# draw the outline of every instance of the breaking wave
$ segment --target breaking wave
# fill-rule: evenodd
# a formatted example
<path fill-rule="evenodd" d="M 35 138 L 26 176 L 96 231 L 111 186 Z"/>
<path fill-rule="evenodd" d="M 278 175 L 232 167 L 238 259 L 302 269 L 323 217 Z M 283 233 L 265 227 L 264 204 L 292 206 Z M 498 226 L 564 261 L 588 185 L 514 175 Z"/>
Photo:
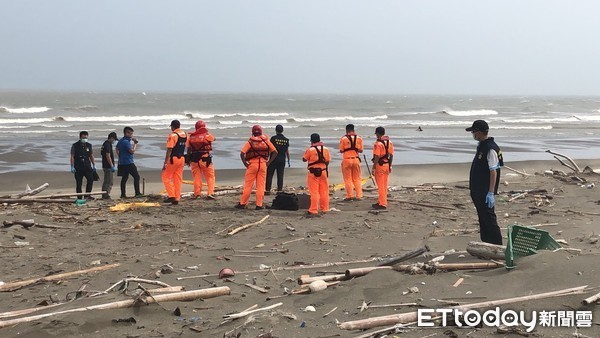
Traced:
<path fill-rule="evenodd" d="M 52 109 L 48 107 L 34 107 L 16 108 L 12 108 L 1 106 L 0 107 L 0 112 L 18 114 L 25 114 L 40 113 L 48 111 Z"/>
<path fill-rule="evenodd" d="M 477 110 L 455 111 L 442 111 L 440 112 L 451 116 L 467 117 L 465 116 L 483 116 L 498 115 L 498 112 L 494 110 L 482 109 L 481 110 Z"/>

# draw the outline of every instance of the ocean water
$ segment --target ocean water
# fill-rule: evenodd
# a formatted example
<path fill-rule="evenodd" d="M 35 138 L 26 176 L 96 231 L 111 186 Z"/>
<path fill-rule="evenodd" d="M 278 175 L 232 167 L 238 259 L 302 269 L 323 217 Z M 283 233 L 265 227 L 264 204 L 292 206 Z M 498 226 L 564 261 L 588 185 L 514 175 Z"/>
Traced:
<path fill-rule="evenodd" d="M 396 163 L 402 164 L 470 162 L 476 143 L 465 130 L 476 119 L 485 119 L 490 125 L 492 134 L 502 148 L 507 162 L 532 159 L 552 159 L 545 149 L 564 152 L 576 158 L 598 158 L 600 154 L 600 97 L 419 96 L 415 95 L 301 95 L 158 93 L 72 93 L 0 92 L 0 173 L 21 170 L 69 170 L 69 152 L 71 143 L 77 141 L 79 130 L 87 130 L 98 157 L 100 146 L 109 132 L 115 131 L 121 136 L 123 127 L 131 126 L 140 142 L 136 161 L 141 168 L 160 168 L 164 155 L 164 144 L 171 119 L 181 120 L 184 129 L 191 130 L 198 119 L 204 120 L 217 139 L 214 155 L 216 168 L 241 168 L 238 152 L 249 135 L 252 124 L 260 124 L 268 135 L 274 134 L 274 126 L 281 123 L 291 141 L 292 166 L 305 166 L 300 160 L 311 133 L 318 132 L 329 147 L 336 148 L 346 124 L 353 123 L 369 149 L 375 140 L 374 131 L 377 126 L 384 126 L 397 148 Z"/>

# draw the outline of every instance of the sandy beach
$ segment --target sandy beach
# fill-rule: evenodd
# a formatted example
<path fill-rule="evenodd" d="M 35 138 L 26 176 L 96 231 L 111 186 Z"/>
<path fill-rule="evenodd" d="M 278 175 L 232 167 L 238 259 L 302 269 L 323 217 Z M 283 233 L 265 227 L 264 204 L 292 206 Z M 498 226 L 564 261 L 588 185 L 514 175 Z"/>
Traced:
<path fill-rule="evenodd" d="M 3 283 L 117 263 L 119 267 L 52 282 L 41 282 L 9 292 L 0 292 L 1 312 L 31 308 L 43 302 L 62 302 L 86 285 L 79 299 L 34 313 L 38 314 L 129 299 L 127 295 L 117 292 L 93 298 L 88 295 L 106 289 L 123 278 L 136 276 L 191 290 L 228 286 L 232 294 L 210 299 L 109 310 L 95 310 L 59 315 L 0 329 L 4 337 L 88 336 L 93 337 L 172 337 L 176 336 L 223 337 L 298 337 L 355 337 L 375 330 L 363 332 L 340 329 L 336 323 L 431 308 L 529 295 L 581 286 L 599 287 L 598 194 L 600 176 L 592 174 L 577 175 L 596 187 L 588 189 L 573 181 L 564 182 L 550 176 L 532 174 L 550 169 L 565 170 L 555 160 L 506 163 L 533 176 L 524 177 L 503 170 L 496 212 L 506 242 L 506 226 L 512 224 L 537 225 L 576 250 L 546 251 L 518 260 L 516 269 L 510 272 L 503 268 L 478 271 L 439 272 L 433 275 L 412 275 L 391 270 L 377 270 L 363 277 L 346 280 L 317 293 L 291 295 L 268 300 L 298 288 L 297 278 L 303 275 L 317 276 L 321 273 L 342 273 L 349 268 L 376 266 L 379 258 L 403 254 L 426 244 L 431 251 L 407 263 L 426 261 L 447 251 L 445 262 L 487 262 L 463 253 L 469 242 L 479 240 L 476 214 L 465 186 L 470 164 L 402 165 L 394 166 L 388 211 L 377 214 L 369 213 L 376 192 L 367 187 L 366 199 L 356 202 L 343 202 L 343 191 L 334 192 L 331 207 L 337 210 L 311 220 L 303 216 L 305 211 L 253 210 L 234 210 L 239 194 L 221 196 L 215 201 L 184 199 L 179 206 L 153 207 L 124 212 L 110 212 L 108 208 L 121 201 L 92 201 L 83 206 L 64 204 L 3 205 L 0 209 L 0 221 L 34 219 L 36 223 L 64 226 L 72 229 L 51 229 L 15 226 L 0 229 L 0 249 L 4 263 L 0 279 Z M 26 184 L 33 188 L 47 182 L 51 185 L 43 194 L 73 192 L 73 176 L 63 172 L 24 172 L 0 174 L 1 196 L 22 192 Z M 597 290 L 583 294 L 512 304 L 502 308 L 518 310 L 593 310 L 593 327 L 577 330 L 583 336 L 598 337 L 600 313 L 598 307 L 581 305 L 582 300 Z M 496 328 L 418 328 L 413 325 L 389 337 L 510 337 L 518 335 L 498 334 Z M 222 324 L 224 315 L 244 310 L 255 304 L 264 307 L 283 302 L 282 306 Z M 217 186 L 242 184 L 242 170 L 222 170 L 217 173 Z M 146 183 L 146 195 L 162 191 L 158 171 L 141 171 Z M 575 332 L 575 328 L 548 328 L 537 326 L 536 337 L 566 337 Z M 305 169 L 294 169 L 286 172 L 286 186 L 298 188 L 305 185 Z M 528 196 L 510 201 L 518 190 L 545 189 L 544 199 Z M 258 221 L 270 214 L 264 222 L 230 236 L 221 230 Z M 228 281 L 214 276 L 224 267 L 239 272 Z M 363 301 L 372 305 L 415 303 L 419 305 L 361 309 Z M 424 184 L 443 185 L 446 189 L 425 189 L 401 188 Z M 579 165 L 600 168 L 600 160 L 578 160 Z M 339 168 L 332 168 L 330 183 L 341 183 Z M 308 265 L 335 262 L 342 263 L 313 269 Z M 132 316 L 137 323 L 112 322 Z M 433 208 L 404 202 L 439 205 L 447 208 Z M 265 288 L 263 293 L 243 284 Z M 316 312 L 303 312 L 307 306 L 313 306 Z M 412 287 L 418 287 L 418 293 L 406 292 Z M 243 272 L 269 267 L 261 272 Z M 130 283 L 129 290 L 135 289 L 136 283 Z M 119 196 L 115 186 L 112 196 Z M 177 307 L 181 315 L 172 314 Z M 461 277 L 463 282 L 453 287 Z"/>

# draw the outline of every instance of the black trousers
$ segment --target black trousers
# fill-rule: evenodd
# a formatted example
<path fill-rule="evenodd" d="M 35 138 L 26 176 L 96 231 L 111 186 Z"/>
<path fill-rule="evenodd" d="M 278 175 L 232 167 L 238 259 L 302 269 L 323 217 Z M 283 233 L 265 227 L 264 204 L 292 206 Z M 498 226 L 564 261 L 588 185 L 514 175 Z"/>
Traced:
<path fill-rule="evenodd" d="M 480 226 L 480 237 L 482 242 L 494 244 L 502 245 L 502 237 L 500 229 L 497 223 L 497 218 L 495 212 L 495 208 L 489 208 L 485 202 L 486 193 L 482 192 L 471 192 L 471 197 L 476 208 Z"/>
<path fill-rule="evenodd" d="M 267 169 L 266 187 L 265 191 L 270 192 L 272 185 L 272 181 L 275 171 L 277 171 L 277 191 L 279 192 L 283 190 L 283 185 L 285 165 L 285 161 L 273 161 Z"/>
<path fill-rule="evenodd" d="M 93 187 L 93 172 L 91 168 L 89 169 L 76 169 L 74 176 L 76 181 L 76 193 L 82 193 L 83 178 L 87 179 L 86 180 L 86 187 L 85 192 L 91 192 Z M 81 199 L 89 197 L 91 195 L 78 195 L 76 198 Z"/>
<path fill-rule="evenodd" d="M 134 178 L 134 189 L 136 195 L 141 195 L 140 186 L 140 176 L 138 172 L 137 168 L 135 164 L 130 164 L 128 165 L 121 165 L 120 168 L 121 175 L 122 177 L 120 185 L 121 191 L 121 196 L 122 198 L 126 197 L 126 184 L 128 180 L 130 175 Z"/>

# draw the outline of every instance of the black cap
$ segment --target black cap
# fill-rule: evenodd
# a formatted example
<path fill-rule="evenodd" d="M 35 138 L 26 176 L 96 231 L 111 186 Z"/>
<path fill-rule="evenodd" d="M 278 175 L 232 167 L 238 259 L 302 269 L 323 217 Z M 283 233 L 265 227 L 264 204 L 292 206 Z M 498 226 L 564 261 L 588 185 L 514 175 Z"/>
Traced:
<path fill-rule="evenodd" d="M 376 134 L 381 135 L 385 135 L 385 128 L 380 126 L 376 128 L 375 133 Z"/>
<path fill-rule="evenodd" d="M 311 143 L 316 143 L 320 142 L 320 135 L 316 133 L 312 133 L 314 134 L 311 134 L 310 139 L 311 139 Z"/>
<path fill-rule="evenodd" d="M 284 129 L 282 125 L 280 124 L 278 124 L 275 129 L 276 132 L 281 133 L 285 130 Z"/>
<path fill-rule="evenodd" d="M 170 127 L 173 127 L 177 129 L 178 128 L 180 128 L 181 124 L 180 125 L 180 121 L 176 120 L 172 120 L 174 121 L 171 121 Z"/>
<path fill-rule="evenodd" d="M 473 132 L 479 131 L 484 132 L 488 132 L 489 128 L 488 124 L 483 120 L 477 120 L 475 121 L 474 121 L 472 126 L 468 128 L 466 128 L 466 131 Z"/>

